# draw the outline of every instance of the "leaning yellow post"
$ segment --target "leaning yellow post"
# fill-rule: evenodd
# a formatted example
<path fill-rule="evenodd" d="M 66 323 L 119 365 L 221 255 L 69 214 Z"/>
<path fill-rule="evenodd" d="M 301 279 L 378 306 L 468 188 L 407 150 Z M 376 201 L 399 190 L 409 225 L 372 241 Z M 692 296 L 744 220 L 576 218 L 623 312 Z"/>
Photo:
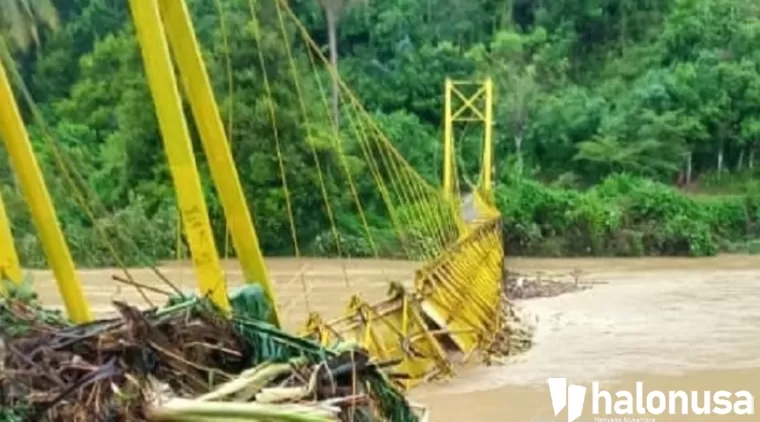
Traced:
<path fill-rule="evenodd" d="M 0 282 L 6 279 L 18 284 L 22 281 L 22 274 L 18 257 L 14 244 L 10 224 L 5 209 L 1 193 L 0 194 Z M 2 294 L 4 289 L 4 284 L 0 283 L 0 294 Z"/>
<path fill-rule="evenodd" d="M 199 289 L 201 294 L 210 296 L 213 301 L 223 309 L 229 310 L 229 304 L 224 276 L 214 240 L 206 204 L 202 193 L 200 177 L 196 165 L 189 131 L 182 107 L 181 100 L 167 42 L 165 38 L 158 5 L 154 0 L 130 0 L 131 11 L 143 57 L 144 65 L 155 105 L 162 137 L 175 187 L 181 216 L 185 229 L 193 261 Z"/>
<path fill-rule="evenodd" d="M 443 174 L 443 190 L 444 198 L 450 201 L 453 197 L 453 175 L 452 173 L 454 165 L 453 158 L 453 129 L 452 106 L 452 98 L 453 84 L 451 80 L 447 78 L 445 82 L 445 96 L 444 100 L 445 104 L 444 119 L 444 151 Z"/>
<path fill-rule="evenodd" d="M 81 323 L 91 320 L 90 310 L 82 289 L 72 258 L 56 216 L 55 211 L 21 117 L 4 67 L 0 61 L 0 125 L 0 135 L 3 139 L 15 173 L 18 178 L 21 190 L 30 208 L 34 224 L 39 236 L 44 252 L 53 272 L 69 318 L 74 322 Z"/>
<path fill-rule="evenodd" d="M 482 165 L 482 174 L 483 176 L 481 188 L 484 197 L 489 203 L 493 202 L 492 182 L 493 162 L 493 81 L 489 78 L 484 82 L 485 88 L 485 100 L 483 121 L 484 129 L 484 141 Z"/>
<path fill-rule="evenodd" d="M 279 326 L 279 315 L 274 288 L 269 276 L 255 229 L 240 182 L 205 65 L 200 52 L 191 19 L 184 0 L 159 0 L 159 7 L 166 25 L 165 30 L 188 95 L 191 107 L 210 168 L 212 177 L 217 188 L 232 238 L 246 281 L 260 283 L 273 309 L 272 323 Z"/>

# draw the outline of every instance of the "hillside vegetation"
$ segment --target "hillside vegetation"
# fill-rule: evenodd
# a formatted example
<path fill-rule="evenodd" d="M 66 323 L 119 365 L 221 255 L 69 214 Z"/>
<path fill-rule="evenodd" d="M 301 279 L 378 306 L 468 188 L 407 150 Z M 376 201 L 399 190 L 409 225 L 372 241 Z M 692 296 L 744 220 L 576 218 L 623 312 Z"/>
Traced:
<path fill-rule="evenodd" d="M 752 245 L 760 230 L 760 186 L 753 181 L 760 145 L 760 3 L 746 0 L 298 0 L 290 2 L 318 44 L 333 48 L 342 78 L 351 86 L 402 155 L 428 180 L 438 185 L 441 175 L 441 135 L 444 79 L 493 78 L 495 86 L 495 165 L 497 201 L 504 216 L 505 241 L 510 255 L 708 255 Z M 123 0 L 75 0 L 59 3 L 58 31 L 40 25 L 38 46 L 12 16 L 14 4 L 35 0 L 14 0 L 0 6 L 0 28 L 14 44 L 14 54 L 26 84 L 64 154 L 76 163 L 82 179 L 68 181 L 57 165 L 58 156 L 25 104 L 23 109 L 62 222 L 80 265 L 110 265 L 114 262 L 73 193 L 70 182 L 91 189 L 108 212 L 98 212 L 99 226 L 120 228 L 127 236 L 108 237 L 130 265 L 176 256 L 176 211 L 168 169 L 128 10 Z M 292 118 L 300 105 L 298 92 L 288 77 L 289 56 L 272 0 L 221 0 L 222 16 L 214 1 L 188 0 L 225 120 L 233 117 L 232 143 L 240 175 L 267 254 L 293 254 L 293 250 L 259 60 L 260 52 L 270 75 L 289 181 L 300 245 L 309 253 L 328 253 L 317 242 L 328 229 L 305 141 L 306 126 Z M 27 265 L 45 265 L 28 213 L 4 155 L 0 161 L 0 189 L 11 217 L 17 245 Z M 327 168 L 327 189 L 336 204 L 338 225 L 358 257 L 368 253 L 348 191 Z M 457 145 L 462 181 L 477 179 L 482 132 L 474 128 L 458 133 Z M 303 45 L 291 41 L 294 60 L 302 71 L 301 92 L 309 106 L 319 103 L 315 81 L 330 78 L 309 72 L 309 59 Z M 367 180 L 358 186 L 372 226 L 380 231 L 389 229 L 380 199 L 368 194 Z M 205 185 L 220 249 L 224 243 L 224 226 L 218 201 L 209 182 Z M 331 116 L 317 110 L 313 124 L 329 131 Z M 357 172 L 366 166 L 360 155 L 350 157 Z M 251 24 L 251 4 L 257 11 L 260 25 Z M 712 195 L 687 194 L 675 184 Z M 332 145 L 320 145 L 320 154 L 330 157 Z M 252 35 L 257 28 L 263 41 L 258 45 Z M 199 153 L 203 174 L 208 169 Z"/>

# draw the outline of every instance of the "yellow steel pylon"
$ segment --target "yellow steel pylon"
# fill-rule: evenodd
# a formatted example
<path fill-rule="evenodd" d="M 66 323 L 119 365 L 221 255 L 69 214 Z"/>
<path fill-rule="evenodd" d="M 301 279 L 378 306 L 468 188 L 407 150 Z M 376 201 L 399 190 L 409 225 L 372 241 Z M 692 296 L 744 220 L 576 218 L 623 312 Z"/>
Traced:
<path fill-rule="evenodd" d="M 17 176 L 21 190 L 28 205 L 46 257 L 56 279 L 69 318 L 74 322 L 81 323 L 91 320 L 90 309 L 85 297 L 68 247 L 56 216 L 54 207 L 48 192 L 17 105 L 2 61 L 0 61 L 0 122 L 0 136 L 4 141 L 14 172 Z"/>
<path fill-rule="evenodd" d="M 218 255 L 196 164 L 189 131 L 182 106 L 181 99 L 158 5 L 156 1 L 130 0 L 132 16 L 143 57 L 144 65 L 155 106 L 160 128 L 174 183 L 183 224 L 185 228 L 199 288 L 201 294 L 210 296 L 213 301 L 223 309 L 229 310 L 225 278 Z"/>
<path fill-rule="evenodd" d="M 192 23 L 185 2 L 176 0 L 159 0 L 159 7 L 166 26 L 166 34 L 183 81 L 215 185 L 219 194 L 235 250 L 247 282 L 261 284 L 273 310 L 272 323 L 279 326 L 280 321 L 275 294 L 260 247 L 256 230 L 244 195 L 228 141 L 210 82 L 198 45 Z"/>
<path fill-rule="evenodd" d="M 478 183 L 479 192 L 486 200 L 491 201 L 492 195 L 493 139 L 493 81 L 489 78 L 482 81 L 454 81 L 447 78 L 445 85 L 444 140 L 443 187 L 445 197 L 452 200 L 456 197 L 454 191 L 455 185 L 454 136 L 454 125 L 458 122 L 473 122 L 482 123 L 484 130 L 484 141 L 481 172 L 481 177 Z M 473 94 L 467 95 L 462 90 L 463 86 L 476 89 Z"/>
<path fill-rule="evenodd" d="M 2 194 L 0 191 L 0 294 L 3 293 L 4 287 L 2 281 L 9 280 L 17 284 L 22 281 L 22 274 L 17 253 L 14 245 L 11 228 L 2 198 Z"/>

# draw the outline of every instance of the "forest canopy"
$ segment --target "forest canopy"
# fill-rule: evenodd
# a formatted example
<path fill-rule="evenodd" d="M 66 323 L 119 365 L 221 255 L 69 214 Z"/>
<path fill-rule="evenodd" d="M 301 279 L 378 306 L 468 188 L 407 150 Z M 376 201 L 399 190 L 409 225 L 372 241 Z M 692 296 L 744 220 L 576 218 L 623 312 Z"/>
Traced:
<path fill-rule="evenodd" d="M 760 3 L 743 0 L 295 0 L 288 2 L 323 52 L 337 63 L 340 75 L 404 158 L 425 179 L 438 187 L 441 176 L 443 91 L 445 78 L 473 80 L 491 77 L 495 86 L 495 189 L 503 220 L 508 254 L 560 255 L 711 255 L 719 251 L 752 250 L 760 229 L 760 184 L 755 182 L 760 136 Z M 33 110 L 19 98 L 35 148 L 75 257 L 81 265 L 113 265 L 107 246 L 97 239 L 93 223 L 71 192 L 68 182 L 87 187 L 102 205 L 97 224 L 118 228 L 128 236 L 109 239 L 132 265 L 176 256 L 177 215 L 171 180 L 126 0 L 75 0 L 55 3 L 57 15 L 37 0 L 11 0 L 0 5 L 0 27 L 47 128 L 33 118 Z M 299 241 L 308 253 L 330 255 L 334 249 L 321 243 L 329 229 L 314 182 L 317 177 L 304 144 L 306 130 L 329 134 L 335 119 L 341 127 L 350 124 L 328 91 L 332 79 L 327 71 L 311 72 L 312 51 L 291 37 L 298 32 L 291 22 L 283 32 L 272 0 L 187 0 L 225 122 L 231 122 L 229 135 L 241 179 L 267 255 L 294 254 L 287 218 L 285 195 L 278 174 L 276 136 L 282 141 Z M 25 265 L 45 265 L 36 235 L 4 153 L 0 148 L 0 187 Z M 339 227 L 353 257 L 369 255 L 346 189 L 330 171 L 332 146 L 323 142 L 316 147 L 328 164 L 325 188 L 335 198 Z M 478 177 L 482 132 L 474 127 L 458 133 L 457 148 L 462 184 Z M 380 233 L 390 225 L 378 199 L 360 185 L 370 225 Z M 221 207 L 206 176 L 205 188 L 219 246 L 225 243 Z M 61 152 L 75 162 L 81 179 L 69 181 L 56 163 Z M 315 125 L 307 127 L 295 117 L 304 101 Z M 303 74 L 298 89 L 288 80 L 293 62 Z M 271 128 L 268 93 L 276 106 L 277 136 Z M 368 165 L 356 154 L 349 164 L 360 171 Z M 62 152 L 54 150 L 43 134 L 49 129 Z M 202 154 L 197 154 L 202 173 L 209 176 Z M 267 94 L 262 72 L 272 75 Z M 322 108 L 321 93 L 333 103 Z"/>

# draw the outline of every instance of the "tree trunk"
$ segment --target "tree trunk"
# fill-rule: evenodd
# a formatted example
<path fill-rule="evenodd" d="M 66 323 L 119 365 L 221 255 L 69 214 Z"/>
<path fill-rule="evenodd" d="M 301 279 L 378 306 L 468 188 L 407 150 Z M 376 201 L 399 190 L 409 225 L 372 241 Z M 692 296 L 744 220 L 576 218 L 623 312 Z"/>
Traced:
<path fill-rule="evenodd" d="M 746 149 L 742 148 L 740 152 L 740 154 L 737 161 L 737 171 L 740 172 L 744 169 L 744 165 L 745 153 Z"/>
<path fill-rule="evenodd" d="M 687 158 L 686 177 L 686 181 L 687 185 L 691 184 L 693 172 L 693 152 L 689 152 L 689 154 Z"/>
<path fill-rule="evenodd" d="M 340 92 L 338 72 L 338 51 L 337 28 L 338 20 L 336 11 L 329 7 L 326 7 L 326 16 L 328 31 L 329 52 L 330 56 L 330 64 L 334 70 L 332 73 L 332 97 L 331 101 L 333 117 L 336 130 L 339 128 L 339 105 L 340 99 L 339 94 Z"/>
<path fill-rule="evenodd" d="M 750 146 L 750 150 L 748 160 L 748 165 L 749 169 L 753 169 L 754 168 L 755 156 L 755 148 L 754 146 Z"/>
<path fill-rule="evenodd" d="M 517 158 L 518 174 L 522 174 L 523 168 L 522 147 L 523 137 L 521 133 L 516 135 L 514 139 L 515 147 Z"/>

